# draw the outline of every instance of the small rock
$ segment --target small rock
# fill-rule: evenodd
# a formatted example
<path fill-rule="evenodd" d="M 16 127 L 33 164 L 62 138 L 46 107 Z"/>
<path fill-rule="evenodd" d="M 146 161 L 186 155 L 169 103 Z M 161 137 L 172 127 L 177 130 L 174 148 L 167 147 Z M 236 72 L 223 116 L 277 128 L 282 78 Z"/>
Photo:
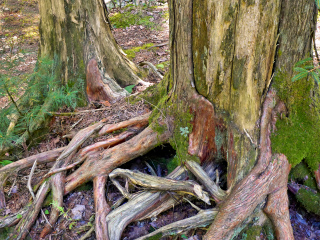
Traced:
<path fill-rule="evenodd" d="M 85 205 L 75 205 L 75 206 L 71 211 L 73 216 L 71 217 L 75 220 L 79 220 L 82 219 L 83 212 L 85 211 Z"/>

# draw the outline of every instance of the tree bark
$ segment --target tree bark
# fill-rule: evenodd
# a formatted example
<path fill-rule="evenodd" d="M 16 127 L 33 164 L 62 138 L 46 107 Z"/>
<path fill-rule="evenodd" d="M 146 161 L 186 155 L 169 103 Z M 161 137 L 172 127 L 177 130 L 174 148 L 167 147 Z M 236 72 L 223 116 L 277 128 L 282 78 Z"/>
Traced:
<path fill-rule="evenodd" d="M 121 88 L 128 85 L 135 84 L 141 81 L 137 75 L 139 72 L 138 68 L 129 60 L 125 56 L 121 49 L 117 44 L 112 34 L 106 9 L 103 0 L 94 0 L 90 1 L 78 0 L 74 1 L 52 0 L 39 0 L 40 17 L 40 46 L 39 57 L 48 56 L 55 59 L 57 67 L 55 70 L 64 85 L 67 83 L 71 85 L 78 84 L 80 93 L 85 94 L 85 82 L 78 83 L 86 79 L 87 67 L 88 63 L 93 59 L 97 62 L 98 71 L 94 71 L 95 77 L 100 77 L 103 83 L 105 83 L 116 96 L 121 97 L 126 96 L 127 92 Z"/>

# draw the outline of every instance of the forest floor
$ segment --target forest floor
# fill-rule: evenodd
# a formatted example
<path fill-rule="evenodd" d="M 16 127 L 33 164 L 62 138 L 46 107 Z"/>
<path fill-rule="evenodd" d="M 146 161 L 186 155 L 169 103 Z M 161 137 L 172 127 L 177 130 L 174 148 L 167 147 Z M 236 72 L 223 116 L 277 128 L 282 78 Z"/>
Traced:
<path fill-rule="evenodd" d="M 115 38 L 126 54 L 137 64 L 143 61 L 147 61 L 157 66 L 160 72 L 164 73 L 168 68 L 170 58 L 168 42 L 169 38 L 168 10 L 166 4 L 150 8 L 137 8 L 133 7 L 128 11 L 122 8 L 109 9 L 110 16 Z M 38 4 L 37 0 L 0 0 L 0 59 L 17 56 L 22 60 L 15 67 L 14 74 L 22 79 L 31 74 L 36 63 L 39 43 L 38 25 L 39 21 Z M 110 107 L 96 108 L 92 106 L 76 109 L 78 114 L 70 116 L 54 116 L 51 121 L 49 131 L 42 136 L 39 144 L 35 146 L 25 146 L 12 157 L 19 159 L 38 153 L 65 146 L 69 143 L 71 135 L 87 126 L 104 118 L 108 118 L 108 123 L 115 123 L 149 112 L 151 107 L 142 102 L 132 105 L 123 100 Z M 89 230 L 93 222 L 94 210 L 92 183 L 88 183 L 69 194 L 64 201 L 64 211 L 55 226 L 55 231 L 46 239 L 79 239 L 85 232 Z M 171 222 L 195 215 L 197 211 L 188 204 L 181 204 L 154 219 L 130 224 L 122 235 L 122 239 L 135 239 Z M 320 239 L 320 217 L 307 212 L 298 204 L 293 195 L 289 195 L 290 201 L 290 216 L 296 240 L 311 239 Z M 7 208 L 0 213 L 0 217 L 16 212 L 29 201 L 30 197 L 26 184 L 30 171 L 29 169 L 9 178 L 5 189 L 7 204 Z M 154 169 L 160 177 L 167 174 L 166 163 L 175 156 L 174 150 L 169 146 L 161 146 L 144 156 L 131 161 L 121 167 L 150 173 L 150 167 Z M 167 239 L 187 239 L 192 240 L 201 239 L 206 229 L 198 229 L 179 236 L 173 236 Z M 120 192 L 109 182 L 107 188 L 107 200 L 110 205 L 114 205 L 121 196 Z M 32 178 L 32 185 L 37 184 L 53 164 L 46 164 L 38 166 Z M 41 215 L 29 233 L 29 239 L 38 239 L 45 222 Z M 133 15 L 141 15 L 133 20 L 135 24 L 123 27 L 116 16 L 122 14 L 121 19 L 125 18 L 127 12 Z M 145 80 L 156 83 L 161 80 L 150 70 Z M 10 102 L 7 97 L 0 97 L 0 109 Z M 51 207 L 49 198 L 43 212 L 48 213 Z M 208 207 L 200 202 L 193 202 L 202 209 Z M 5 231 L 0 230 L 0 240 L 4 239 Z M 66 108 L 59 111 L 67 113 L 71 110 Z M 268 239 L 266 235 L 261 235 L 259 239 Z M 92 139 L 84 143 L 88 145 L 93 143 Z M 320 44 L 320 33 L 316 38 Z M 241 233 L 239 239 L 246 239 Z M 94 233 L 89 239 L 95 239 Z M 103 139 L 113 137 L 108 135 Z"/>

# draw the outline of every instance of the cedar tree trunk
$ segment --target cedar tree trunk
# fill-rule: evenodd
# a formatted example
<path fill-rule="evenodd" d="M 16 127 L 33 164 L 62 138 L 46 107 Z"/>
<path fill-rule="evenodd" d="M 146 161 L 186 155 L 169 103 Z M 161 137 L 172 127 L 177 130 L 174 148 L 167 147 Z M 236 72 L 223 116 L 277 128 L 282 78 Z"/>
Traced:
<path fill-rule="evenodd" d="M 107 86 L 107 92 L 112 95 L 111 99 L 103 99 L 106 100 L 113 100 L 120 97 L 126 96 L 127 92 L 121 88 L 129 85 L 136 84 L 142 80 L 136 75 L 140 72 L 133 63 L 125 57 L 125 55 L 117 44 L 111 32 L 110 25 L 105 5 L 103 0 L 93 0 L 89 1 L 81 0 L 70 1 L 58 0 L 39 0 L 40 12 L 40 50 L 39 57 L 48 56 L 51 58 L 55 58 L 58 62 L 56 70 L 63 83 L 76 84 L 79 79 L 85 80 L 87 76 L 87 92 L 89 85 L 93 83 L 93 78 L 102 80 Z M 96 100 L 100 97 L 91 97 L 89 92 L 88 100 Z"/>

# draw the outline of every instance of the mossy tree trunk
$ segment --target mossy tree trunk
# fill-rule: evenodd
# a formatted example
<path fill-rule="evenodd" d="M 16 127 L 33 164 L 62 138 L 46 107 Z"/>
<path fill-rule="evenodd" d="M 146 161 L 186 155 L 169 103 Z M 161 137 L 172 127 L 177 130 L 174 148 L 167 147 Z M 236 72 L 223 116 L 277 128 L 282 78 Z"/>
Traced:
<path fill-rule="evenodd" d="M 295 62 L 310 55 L 316 19 L 316 8 L 314 0 L 273 0 L 269 1 L 239 0 L 169 0 L 171 64 L 169 75 L 155 88 L 156 92 L 149 91 L 144 97 L 152 96 L 151 102 L 157 104 L 150 117 L 151 125 L 144 129 L 150 114 L 118 124 L 105 124 L 103 120 L 78 132 L 57 160 L 50 173 L 56 173 L 50 180 L 43 182 L 34 201 L 17 227 L 17 239 L 24 239 L 40 211 L 44 197 L 51 188 L 55 201 L 62 204 L 64 196 L 85 182 L 95 180 L 95 199 L 99 200 L 103 194 L 105 179 L 115 168 L 147 152 L 161 143 L 171 140 L 172 146 L 176 148 L 178 157 L 182 163 L 187 160 L 199 161 L 204 164 L 214 164 L 222 160 L 227 161 L 227 191 L 219 190 L 220 194 L 210 193 L 217 203 L 218 212 L 204 239 L 232 239 L 250 222 L 259 215 L 259 225 L 270 219 L 275 227 L 277 239 L 293 239 L 288 209 L 287 182 L 290 166 L 305 158 L 318 157 L 317 152 L 309 147 L 301 154 L 290 155 L 285 147 L 291 143 L 280 143 L 292 131 L 304 130 L 302 140 L 308 141 L 313 132 L 300 126 L 311 125 L 319 120 L 316 109 L 318 101 L 318 90 L 313 80 L 308 78 L 292 83 L 293 69 Z M 117 65 L 131 66 L 121 54 L 111 35 L 102 1 L 57 1 L 41 0 L 41 55 L 57 56 L 61 67 L 61 75 L 65 82 L 72 81 L 73 77 L 86 73 L 87 77 L 99 75 L 101 71 L 120 82 L 122 74 L 134 75 L 135 71 L 117 73 Z M 103 150 L 96 146 L 90 146 L 92 152 L 84 156 L 78 150 L 84 141 L 94 134 L 102 135 L 128 126 L 127 136 L 141 132 L 126 142 Z M 115 229 L 109 229 L 108 221 L 103 222 L 105 201 L 101 199 L 100 205 L 96 207 L 97 239 L 106 239 Z M 68 176 L 65 169 L 72 159 L 79 160 L 82 165 Z M 49 221 L 53 226 L 59 215 L 58 209 L 53 209 Z M 42 232 L 43 237 L 52 230 L 49 223 Z M 298 142 L 291 150 L 297 151 Z M 317 160 L 313 166 L 319 166 Z M 273 131 L 277 134 L 271 138 Z"/>
<path fill-rule="evenodd" d="M 201 162 L 215 161 L 223 159 L 228 162 L 228 172 L 227 179 L 229 196 L 222 204 L 219 212 L 205 239 L 229 239 L 241 228 L 241 224 L 257 208 L 261 209 L 261 204 L 268 199 L 267 206 L 264 211 L 275 225 L 278 238 L 293 239 L 288 213 L 288 201 L 286 191 L 286 183 L 289 170 L 289 164 L 285 156 L 276 153 L 286 153 L 280 147 L 278 152 L 271 150 L 271 132 L 276 130 L 275 123 L 279 114 L 288 119 L 297 114 L 301 114 L 311 118 L 318 118 L 311 104 L 316 97 L 317 89 L 312 78 L 304 79 L 298 82 L 292 82 L 294 63 L 311 55 L 311 43 L 316 21 L 316 7 L 313 0 L 301 1 L 278 0 L 268 1 L 246 1 L 170 0 L 171 71 L 168 83 L 169 100 L 167 100 L 167 109 L 174 108 L 177 113 L 189 112 L 193 113 L 192 132 L 189 136 L 188 153 L 200 158 Z M 184 115 L 175 114 L 176 136 L 179 135 L 179 128 L 187 126 L 183 119 Z M 295 111 L 293 105 L 300 105 L 299 101 L 304 101 L 306 108 Z M 282 170 L 275 170 L 271 165 L 275 162 L 283 165 Z M 276 181 L 272 174 L 280 174 L 283 178 Z M 182 157 L 190 158 L 186 154 Z M 265 173 L 272 168 L 269 174 Z M 260 186 L 259 191 L 255 186 Z"/>
<path fill-rule="evenodd" d="M 134 64 L 125 57 L 125 55 L 117 44 L 111 32 L 110 25 L 105 6 L 103 0 L 94 0 L 90 1 L 78 0 L 71 1 L 57 0 L 39 0 L 40 12 L 40 57 L 45 56 L 52 58 L 56 58 L 58 67 L 56 69 L 58 75 L 62 83 L 71 85 L 78 84 L 79 79 L 85 80 L 89 70 L 87 66 L 90 60 L 94 59 L 97 64 L 92 64 L 94 69 L 90 70 L 94 72 L 93 77 L 97 78 L 100 71 L 102 81 L 107 84 L 116 97 L 126 96 L 126 91 L 121 88 L 132 84 L 136 84 L 142 80 L 138 77 L 139 71 Z M 95 69 L 98 65 L 98 71 Z M 85 92 L 81 89 L 82 93 Z"/>

